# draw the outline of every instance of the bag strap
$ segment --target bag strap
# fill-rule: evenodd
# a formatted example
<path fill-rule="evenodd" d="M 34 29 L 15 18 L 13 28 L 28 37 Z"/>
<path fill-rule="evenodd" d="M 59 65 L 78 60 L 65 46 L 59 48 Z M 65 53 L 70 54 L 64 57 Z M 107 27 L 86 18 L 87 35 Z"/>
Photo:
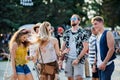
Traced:
<path fill-rule="evenodd" d="M 43 59 L 40 48 L 39 47 L 39 52 L 42 62 L 43 63 L 44 63 Z"/>

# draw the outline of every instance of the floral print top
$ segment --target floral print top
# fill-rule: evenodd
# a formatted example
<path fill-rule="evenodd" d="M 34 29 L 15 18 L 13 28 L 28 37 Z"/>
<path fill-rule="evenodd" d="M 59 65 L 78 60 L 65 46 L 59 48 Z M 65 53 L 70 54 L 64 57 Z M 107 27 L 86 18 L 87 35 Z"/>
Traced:
<path fill-rule="evenodd" d="M 81 28 L 78 28 L 78 32 L 77 30 L 75 40 L 76 47 L 76 51 L 77 55 L 79 55 L 83 48 L 83 44 L 81 43 L 86 42 L 88 42 L 89 36 L 88 32 L 85 30 Z M 63 41 L 67 42 L 66 43 L 66 48 L 69 48 L 69 43 L 70 45 L 69 40 L 71 36 L 70 36 L 72 33 L 71 29 L 68 30 L 67 29 L 63 35 Z M 85 55 L 80 61 L 82 63 L 83 63 L 85 59 Z"/>

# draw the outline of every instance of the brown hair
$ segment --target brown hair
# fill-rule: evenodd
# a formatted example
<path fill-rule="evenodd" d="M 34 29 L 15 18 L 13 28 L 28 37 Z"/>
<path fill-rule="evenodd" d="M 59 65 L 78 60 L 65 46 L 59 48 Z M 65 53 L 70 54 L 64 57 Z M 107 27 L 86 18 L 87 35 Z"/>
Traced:
<path fill-rule="evenodd" d="M 22 43 L 24 46 L 25 47 L 27 47 L 29 43 L 29 41 L 21 42 L 20 37 L 29 33 L 29 32 L 24 29 L 20 30 L 19 30 L 14 33 L 9 43 L 9 48 L 11 48 L 14 42 L 16 42 L 18 46 Z"/>
<path fill-rule="evenodd" d="M 95 22 L 93 21 L 103 22 L 104 24 L 104 20 L 103 17 L 99 16 L 96 16 L 91 19 L 91 23 Z"/>

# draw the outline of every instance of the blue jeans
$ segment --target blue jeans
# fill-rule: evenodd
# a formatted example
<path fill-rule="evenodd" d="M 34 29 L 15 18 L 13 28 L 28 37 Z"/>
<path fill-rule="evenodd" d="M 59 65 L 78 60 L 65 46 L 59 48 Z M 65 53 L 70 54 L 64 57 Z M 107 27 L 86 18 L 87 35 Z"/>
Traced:
<path fill-rule="evenodd" d="M 105 71 L 99 70 L 98 71 L 100 80 L 111 80 L 111 77 L 115 67 L 114 64 L 114 63 L 113 61 L 110 65 L 106 66 L 106 67 Z"/>
<path fill-rule="evenodd" d="M 31 72 L 28 66 L 26 64 L 24 65 L 20 65 L 16 66 L 16 73 L 19 74 L 25 74 L 25 75 L 29 73 L 31 73 Z"/>

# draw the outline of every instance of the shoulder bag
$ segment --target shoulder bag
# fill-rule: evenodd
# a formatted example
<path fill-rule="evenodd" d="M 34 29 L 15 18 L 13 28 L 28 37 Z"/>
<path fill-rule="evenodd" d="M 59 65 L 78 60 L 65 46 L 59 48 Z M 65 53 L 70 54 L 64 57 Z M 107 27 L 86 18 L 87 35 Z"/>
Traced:
<path fill-rule="evenodd" d="M 55 71 L 55 67 L 47 64 L 44 64 L 43 58 L 41 52 L 39 48 L 39 50 L 42 62 L 41 65 L 41 74 L 43 74 L 54 75 Z"/>

